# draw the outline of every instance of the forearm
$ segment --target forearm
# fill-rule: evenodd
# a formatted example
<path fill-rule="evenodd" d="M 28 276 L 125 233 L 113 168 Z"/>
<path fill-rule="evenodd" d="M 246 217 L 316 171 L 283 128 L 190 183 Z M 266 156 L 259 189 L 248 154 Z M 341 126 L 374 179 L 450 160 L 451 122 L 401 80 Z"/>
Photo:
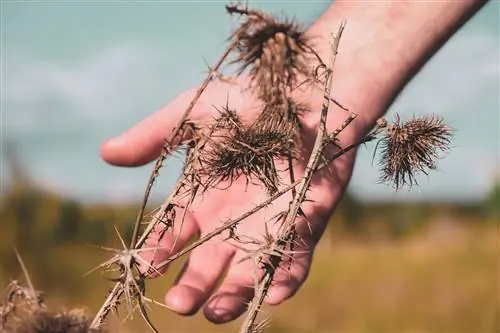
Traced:
<path fill-rule="evenodd" d="M 359 114 L 356 124 L 357 135 L 363 135 L 372 128 L 376 120 L 383 115 L 396 97 L 413 76 L 442 45 L 471 17 L 486 3 L 482 1 L 467 0 L 457 1 L 406 1 L 396 0 L 390 1 L 356 2 L 345 0 L 337 0 L 330 7 L 308 30 L 311 35 L 319 37 L 315 47 L 323 58 L 328 59 L 328 37 L 330 33 L 336 33 L 341 23 L 345 18 L 347 25 L 340 43 L 339 52 L 335 65 L 332 92 L 332 97 Z"/>

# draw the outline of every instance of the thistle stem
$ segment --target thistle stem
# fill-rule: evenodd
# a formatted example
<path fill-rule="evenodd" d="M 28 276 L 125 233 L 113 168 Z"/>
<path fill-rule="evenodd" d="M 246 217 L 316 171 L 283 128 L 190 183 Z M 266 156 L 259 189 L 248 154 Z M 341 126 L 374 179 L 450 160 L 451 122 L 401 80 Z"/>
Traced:
<path fill-rule="evenodd" d="M 314 173 L 317 169 L 325 148 L 330 142 L 329 138 L 326 134 L 326 122 L 329 108 L 333 69 L 338 49 L 340 39 L 345 26 L 345 21 L 340 26 L 332 44 L 332 50 L 330 56 L 331 60 L 329 65 L 324 92 L 324 101 L 321 112 L 319 127 L 313 150 L 307 165 L 304 175 L 301 180 L 297 194 L 293 199 L 291 206 L 284 223 L 283 234 L 277 237 L 276 247 L 277 249 L 276 253 L 280 253 L 285 249 L 286 243 L 285 239 L 288 239 L 288 234 L 294 230 L 293 226 L 301 205 L 305 198 L 306 193 L 310 185 Z M 247 312 L 247 316 L 240 330 L 241 333 L 251 333 L 256 324 L 256 319 L 260 311 L 265 298 L 273 280 L 275 273 L 279 266 L 282 259 L 281 255 L 272 255 L 270 259 L 270 264 L 265 265 L 265 274 L 255 292 L 255 296 L 250 305 Z"/>

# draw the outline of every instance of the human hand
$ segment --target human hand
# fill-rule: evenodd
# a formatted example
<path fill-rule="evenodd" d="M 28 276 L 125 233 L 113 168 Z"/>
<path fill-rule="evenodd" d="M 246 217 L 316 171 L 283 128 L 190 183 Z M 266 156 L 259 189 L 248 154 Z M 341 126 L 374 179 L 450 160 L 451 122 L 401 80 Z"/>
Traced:
<path fill-rule="evenodd" d="M 222 323 L 235 319 L 245 311 L 246 304 L 253 298 L 255 272 L 253 260 L 239 261 L 248 256 L 247 252 L 224 241 L 222 237 L 215 237 L 192 251 L 187 262 L 166 296 L 164 303 L 178 313 L 186 315 L 195 313 L 204 305 L 205 316 L 212 322 Z M 269 304 L 277 305 L 295 294 L 306 279 L 310 269 L 314 250 L 325 228 L 333 210 L 350 178 L 355 154 L 351 152 L 334 161 L 329 170 L 320 171 L 313 178 L 307 201 L 301 206 L 307 218 L 297 217 L 296 229 L 301 241 L 296 246 L 291 267 L 277 270 L 273 284 L 265 300 Z M 268 195 L 262 185 L 248 184 L 243 176 L 229 184 L 221 184 L 219 189 L 210 189 L 192 203 L 182 226 L 176 223 L 174 230 L 161 236 L 158 232 L 153 232 L 144 245 L 149 248 L 158 247 L 164 250 L 157 251 L 153 258 L 148 257 L 149 251 L 144 254 L 146 260 L 153 259 L 154 264 L 162 262 L 171 254 L 180 250 L 193 237 L 202 236 L 216 228 L 222 222 L 246 212 L 267 199 Z M 108 141 L 102 146 L 101 153 L 104 160 L 113 165 L 136 166 L 150 162 L 160 154 L 165 138 L 176 125 L 196 92 L 195 87 L 180 95 L 167 105 L 118 137 Z M 240 114 L 244 121 L 252 121 L 259 113 L 256 100 L 246 89 L 247 81 L 243 79 L 233 84 L 219 82 L 210 84 L 190 114 L 190 119 L 200 126 L 206 125 L 219 114 L 215 106 L 228 106 Z M 296 179 L 302 176 L 316 137 L 323 96 L 322 91 L 318 89 L 302 91 L 294 96 L 298 101 L 307 103 L 311 111 L 302 118 L 304 149 L 294 165 L 294 172 Z M 242 222 L 238 227 L 238 233 L 260 240 L 268 228 L 271 233 L 276 233 L 275 223 L 265 223 L 281 212 L 287 210 L 292 196 L 288 193 Z M 347 118 L 348 114 L 332 105 L 328 123 L 330 132 Z M 340 139 L 352 142 L 355 136 L 348 128 Z M 280 175 L 284 184 L 290 184 L 288 172 L 282 171 Z M 178 207 L 176 216 L 182 216 L 182 211 Z M 284 162 L 278 169 L 287 169 Z M 221 286 L 216 288 L 222 278 Z"/>

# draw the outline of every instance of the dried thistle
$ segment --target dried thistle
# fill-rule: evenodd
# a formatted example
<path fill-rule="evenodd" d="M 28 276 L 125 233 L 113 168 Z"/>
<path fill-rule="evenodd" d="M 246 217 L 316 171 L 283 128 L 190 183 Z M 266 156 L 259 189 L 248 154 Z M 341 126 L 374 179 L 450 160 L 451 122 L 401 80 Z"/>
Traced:
<path fill-rule="evenodd" d="M 232 5 L 226 7 L 228 14 L 238 14 L 245 17 L 243 22 L 231 37 L 237 36 L 236 59 L 232 62 L 240 65 L 237 74 L 241 74 L 250 67 L 249 75 L 251 80 L 251 87 L 255 89 L 258 97 L 265 102 L 273 103 L 278 99 L 282 99 L 287 95 L 285 91 L 294 87 L 301 78 L 305 79 L 311 76 L 311 59 L 320 59 L 311 46 L 311 40 L 305 35 L 303 26 L 292 20 L 282 20 L 259 11 Z"/>
<path fill-rule="evenodd" d="M 90 319 L 82 309 L 75 309 L 68 311 L 51 311 L 46 306 L 41 292 L 35 290 L 27 269 L 22 258 L 16 249 L 14 249 L 17 258 L 26 281 L 27 287 L 15 280 L 8 284 L 5 292 L 3 304 L 0 305 L 0 328 L 1 332 L 10 333 L 104 333 L 101 329 L 90 329 Z"/>
<path fill-rule="evenodd" d="M 23 285 L 16 280 L 14 280 L 7 285 L 4 296 L 4 300 L 2 304 L 0 304 L 0 329 L 5 327 L 10 317 L 15 321 L 18 320 L 21 311 L 28 315 L 37 310 L 45 308 L 45 302 L 44 304 L 43 294 L 35 289 L 30 277 L 26 266 L 21 256 L 16 248 L 14 248 L 16 256 L 26 281 L 27 286 Z"/>
<path fill-rule="evenodd" d="M 386 121 L 379 121 L 378 126 L 382 128 L 386 126 L 382 137 L 376 145 L 380 145 L 382 151 L 380 155 L 379 164 L 381 172 L 381 182 L 391 182 L 396 191 L 406 185 L 410 186 L 418 184 L 416 177 L 420 172 L 426 175 L 432 170 L 436 168 L 436 161 L 440 156 L 440 152 L 447 152 L 452 139 L 452 130 L 448 126 L 444 124 L 442 118 L 435 115 L 425 116 L 412 119 L 401 124 L 399 115 L 396 113 L 395 120 L 392 124 L 388 125 Z"/>
<path fill-rule="evenodd" d="M 152 332 L 158 333 L 157 330 L 150 320 L 145 307 L 145 302 L 149 302 L 158 305 L 162 304 L 146 297 L 145 294 L 145 276 L 140 273 L 139 266 L 142 264 L 155 273 L 161 274 L 140 256 L 141 252 L 158 250 L 155 248 L 131 249 L 127 248 L 125 242 L 116 228 L 115 229 L 123 249 L 116 249 L 104 247 L 99 248 L 109 252 L 116 253 L 113 257 L 87 273 L 88 274 L 98 269 L 103 269 L 106 271 L 118 271 L 120 276 L 109 279 L 116 283 L 115 287 L 110 293 L 104 305 L 90 323 L 90 328 L 95 329 L 100 328 L 103 320 L 110 311 L 115 311 L 120 304 L 120 298 L 124 296 L 129 318 L 137 307 L 143 319 Z"/>
<path fill-rule="evenodd" d="M 233 41 L 224 52 L 214 66 L 209 68 L 207 76 L 198 89 L 195 95 L 179 121 L 170 134 L 164 144 L 161 154 L 157 159 L 148 181 L 140 209 L 137 215 L 130 243 L 129 250 L 139 249 L 144 243 L 149 235 L 155 228 L 162 219 L 153 219 L 148 224 L 144 231 L 140 235 L 140 227 L 142 224 L 147 203 L 153 186 L 158 176 L 159 171 L 167 157 L 172 151 L 171 147 L 175 145 L 176 140 L 181 139 L 184 135 L 186 130 L 192 130 L 192 126 L 190 126 L 189 116 L 196 103 L 205 91 L 209 84 L 219 77 L 221 67 L 237 44 Z M 107 316 L 116 306 L 119 302 L 119 298 L 124 294 L 124 289 L 121 281 L 117 281 L 111 292 L 104 302 L 91 323 L 92 327 L 99 327 L 105 320 Z M 152 331 L 156 331 L 148 318 L 143 306 L 142 300 L 147 300 L 141 293 L 138 293 L 139 304 L 141 313 Z M 176 188 L 173 195 L 168 198 L 164 207 L 171 207 L 172 201 L 177 192 L 185 185 L 185 179 L 183 178 L 176 184 Z M 133 257 L 131 264 L 133 265 L 137 264 L 137 258 Z M 162 208 L 160 214 L 164 213 Z"/>
<path fill-rule="evenodd" d="M 301 117 L 310 111 L 308 105 L 296 102 L 292 98 L 287 98 L 281 103 L 267 103 L 258 117 L 253 126 L 259 130 L 265 132 L 265 131 L 280 132 L 284 135 L 290 138 L 292 145 L 293 143 L 292 154 L 301 148 L 302 144 L 301 129 L 302 131 Z"/>
<path fill-rule="evenodd" d="M 336 36 L 332 36 L 330 62 L 326 66 L 311 47 L 311 39 L 305 35 L 301 25 L 289 20 L 283 21 L 261 12 L 237 5 L 226 7 L 228 13 L 242 16 L 243 22 L 230 38 L 230 45 L 213 68 L 208 66 L 208 75 L 167 141 L 150 177 L 129 247 L 121 239 L 123 250 L 107 249 L 116 255 L 98 267 L 102 269 L 118 268 L 120 275 L 114 279 L 115 285 L 92 322 L 90 327 L 100 327 L 109 313 L 125 298 L 130 315 L 137 306 L 152 332 L 157 332 L 147 316 L 144 306 L 145 301 L 157 303 L 145 297 L 146 278 L 153 272 L 157 272 L 210 239 L 225 232 L 230 233 L 226 241 L 237 240 L 236 246 L 249 254 L 241 260 L 254 259 L 255 270 L 261 270 L 263 274 L 255 274 L 255 296 L 249 304 L 247 316 L 239 332 L 261 332 L 266 325 L 256 320 L 268 291 L 274 280 L 275 271 L 283 266 L 283 259 L 293 259 L 294 247 L 301 240 L 295 232 L 296 217 L 306 218 L 302 209 L 314 173 L 347 152 L 383 133 L 384 137 L 380 141 L 386 153 L 385 161 L 397 154 L 405 166 L 422 169 L 424 164 L 429 167 L 438 150 L 449 143 L 447 132 L 439 133 L 441 123 L 432 119 L 410 122 L 400 126 L 399 119 L 390 126 L 379 121 L 377 129 L 361 140 L 346 146 L 337 137 L 356 117 L 355 112 L 330 134 L 326 130 L 326 120 L 331 102 L 343 109 L 348 110 L 330 97 L 333 70 L 339 42 L 345 23 L 341 25 Z M 180 228 L 196 195 L 223 182 L 228 186 L 242 175 L 248 183 L 256 179 L 268 192 L 269 198 L 254 208 L 229 221 L 221 221 L 221 225 L 158 264 L 142 262 L 139 249 L 153 230 L 164 233 L 180 222 Z M 189 113 L 210 82 L 221 79 L 220 69 L 230 53 L 237 55 L 234 63 L 240 64 L 235 76 L 248 72 L 251 87 L 265 107 L 253 123 L 243 123 L 237 113 L 226 106 L 219 110 L 220 115 L 203 131 L 190 125 Z M 325 99 L 320 114 L 318 132 L 312 152 L 303 175 L 295 179 L 292 165 L 302 147 L 300 117 L 308 108 L 293 101 L 290 97 L 293 90 L 310 81 L 323 85 Z M 183 142 L 187 149 L 186 161 L 181 176 L 172 193 L 140 234 L 140 226 L 143 222 L 145 206 L 151 189 L 164 160 L 172 153 L 175 143 L 184 137 L 185 131 L 191 131 L 190 140 Z M 236 227 L 247 218 L 289 191 L 293 193 L 288 209 L 279 214 L 280 228 L 276 235 L 266 232 L 260 240 L 236 233 Z M 389 167 L 384 168 L 385 175 L 399 183 L 407 181 L 409 172 L 400 172 L 401 166 L 392 161 Z M 291 185 L 283 187 L 276 165 L 276 161 L 288 161 L 288 170 Z M 337 146 L 338 152 L 328 157 L 325 149 L 330 145 Z M 139 263 L 150 265 L 146 274 L 139 271 Z M 184 214 L 175 214 L 175 207 L 183 208 Z M 408 146 L 413 155 L 408 157 Z"/>
<path fill-rule="evenodd" d="M 234 111 L 224 113 L 223 121 L 225 128 L 215 133 L 215 137 L 203 157 L 203 172 L 207 178 L 207 186 L 216 186 L 221 182 L 232 182 L 242 176 L 246 177 L 248 183 L 255 179 L 259 180 L 270 193 L 276 193 L 281 182 L 274 160 L 286 158 L 294 146 L 295 131 L 287 131 L 283 128 L 270 126 L 260 126 L 256 123 L 249 126 L 243 125 Z M 220 127 L 221 122 L 217 122 L 215 126 Z"/>
<path fill-rule="evenodd" d="M 17 321 L 24 315 L 28 314 L 37 309 L 43 307 L 43 299 L 41 293 L 33 290 L 29 287 L 26 287 L 18 282 L 17 280 L 13 280 L 7 285 L 4 296 L 4 300 L 0 307 L 0 328 L 4 328 L 8 324 L 9 320 Z"/>
<path fill-rule="evenodd" d="M 249 333 L 261 333 L 265 331 L 270 325 L 271 320 L 269 319 L 271 318 L 264 318 L 264 319 L 258 322 L 253 323 L 249 330 Z"/>
<path fill-rule="evenodd" d="M 325 98 L 320 115 L 320 121 L 317 135 L 311 155 L 307 163 L 305 171 L 297 190 L 289 206 L 289 209 L 282 225 L 282 232 L 277 236 L 276 248 L 279 252 L 287 247 L 290 236 L 295 233 L 295 222 L 304 201 L 312 180 L 312 176 L 318 169 L 322 161 L 326 159 L 324 153 L 325 149 L 331 141 L 329 136 L 326 132 L 326 121 L 329 108 L 332 78 L 332 74 L 340 40 L 346 23 L 342 22 L 336 36 L 332 35 L 330 61 L 327 70 L 326 83 L 324 89 L 324 94 Z M 283 259 L 283 255 L 271 255 L 269 259 L 270 264 L 266 264 L 264 275 L 255 290 L 255 295 L 248 308 L 247 315 L 243 324 L 240 329 L 241 333 L 249 333 L 255 325 L 256 319 L 260 311 L 265 298 L 273 282 L 276 271 Z M 333 132 L 338 134 L 347 126 L 342 123 L 339 128 Z"/>
<path fill-rule="evenodd" d="M 35 312 L 21 321 L 18 321 L 12 325 L 8 326 L 3 332 L 8 333 L 103 333 L 102 329 L 91 329 L 90 324 L 91 318 L 86 315 L 83 311 L 78 309 L 69 311 L 55 312 L 44 309 Z"/>

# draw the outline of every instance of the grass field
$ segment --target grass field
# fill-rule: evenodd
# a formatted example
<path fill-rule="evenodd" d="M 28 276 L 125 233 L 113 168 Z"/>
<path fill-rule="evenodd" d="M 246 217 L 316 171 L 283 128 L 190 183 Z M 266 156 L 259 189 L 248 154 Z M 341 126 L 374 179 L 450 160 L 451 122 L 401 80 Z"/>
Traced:
<path fill-rule="evenodd" d="M 499 236 L 496 224 L 470 224 L 436 223 L 426 230 L 399 241 L 347 241 L 325 237 L 317 250 L 311 274 L 305 285 L 294 298 L 275 308 L 266 307 L 265 311 L 272 319 L 270 333 L 298 332 L 360 332 L 371 332 L 481 333 L 498 332 L 499 286 Z M 41 286 L 50 289 L 49 300 L 53 306 L 87 305 L 92 311 L 96 309 L 105 296 L 107 287 L 98 274 L 81 280 L 77 275 L 99 261 L 101 255 L 93 250 L 71 247 L 58 249 L 59 254 L 49 260 L 66 269 L 53 271 L 52 281 L 73 281 L 63 285 L 56 283 Z M 182 317 L 171 313 L 166 309 L 154 307 L 151 315 L 161 332 L 236 332 L 239 321 L 218 327 L 209 323 L 200 314 L 190 317 Z M 173 278 L 173 273 L 149 284 L 149 294 L 160 300 Z M 112 332 L 149 332 L 137 314 L 137 318 L 122 325 L 115 324 Z M 36 281 L 41 272 L 36 270 L 32 272 Z M 173 272 L 179 267 L 173 267 Z"/>
<path fill-rule="evenodd" d="M 492 200 L 477 204 L 410 204 L 364 205 L 354 202 L 341 202 L 317 249 L 310 276 L 296 296 L 277 307 L 266 307 L 263 314 L 272 318 L 268 333 L 482 333 L 499 332 L 500 266 L 500 237 L 498 219 L 498 186 Z M 0 287 L 22 275 L 12 250 L 16 245 L 24 259 L 37 289 L 46 292 L 46 299 L 52 308 L 86 307 L 91 312 L 97 311 L 111 286 L 98 273 L 82 278 L 85 272 L 107 259 L 108 253 L 89 247 L 88 243 L 120 247 L 113 225 L 117 225 L 122 232 L 129 230 L 137 210 L 136 206 L 86 206 L 40 191 L 14 192 L 2 200 L 0 219 L 2 230 L 0 234 Z M 237 332 L 240 321 L 220 326 L 209 324 L 200 313 L 192 317 L 181 317 L 161 307 L 151 307 L 152 319 L 162 333 L 212 333 Z M 175 262 L 167 276 L 148 282 L 147 295 L 161 301 L 166 290 L 171 284 L 181 263 Z M 110 333 L 150 332 L 137 313 L 134 319 L 121 325 L 118 320 L 113 322 Z"/>

